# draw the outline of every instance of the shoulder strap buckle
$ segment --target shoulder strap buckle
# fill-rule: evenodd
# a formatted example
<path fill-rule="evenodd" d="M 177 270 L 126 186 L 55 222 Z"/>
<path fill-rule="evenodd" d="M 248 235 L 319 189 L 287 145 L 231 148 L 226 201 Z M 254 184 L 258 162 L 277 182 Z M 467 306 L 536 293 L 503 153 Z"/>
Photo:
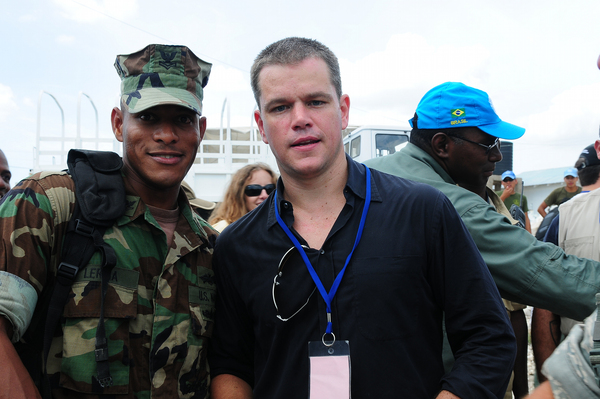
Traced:
<path fill-rule="evenodd" d="M 80 218 L 76 220 L 75 232 L 79 234 L 87 237 L 91 237 L 93 234 L 95 229 L 94 226 L 86 222 Z"/>
<path fill-rule="evenodd" d="M 69 284 L 69 286 L 77 274 L 79 270 L 79 267 L 62 261 L 58 267 L 57 274 L 57 279 L 68 279 L 67 284 Z"/>

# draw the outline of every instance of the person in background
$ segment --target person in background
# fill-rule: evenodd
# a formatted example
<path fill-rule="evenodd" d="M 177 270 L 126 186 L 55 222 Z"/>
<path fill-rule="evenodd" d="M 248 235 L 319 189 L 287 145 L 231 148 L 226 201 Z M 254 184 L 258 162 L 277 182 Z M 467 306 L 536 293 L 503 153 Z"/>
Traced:
<path fill-rule="evenodd" d="M 566 203 L 559 205 L 559 213 L 550 226 L 544 240 L 560 246 L 567 253 L 582 257 L 600 260 L 600 232 L 592 233 L 586 230 L 600 224 L 598 208 L 590 215 L 591 219 L 578 215 L 583 204 L 594 197 L 587 198 L 587 195 L 600 188 L 600 159 L 593 143 L 584 149 L 575 164 L 582 186 L 582 192 Z M 567 336 L 574 325 L 582 322 L 571 318 L 563 317 L 546 309 L 534 308 L 532 316 L 532 324 L 531 337 L 534 356 L 539 381 L 544 382 L 546 378 L 541 372 L 542 365 L 557 347 L 562 338 Z M 571 205 L 572 200 L 578 200 Z M 575 210 L 570 209 L 575 206 Z"/>
<path fill-rule="evenodd" d="M 513 396 L 518 399 L 522 398 L 528 394 L 528 372 L 527 368 L 528 332 L 527 320 L 524 311 L 527 306 L 519 303 L 503 299 L 504 306 L 509 313 L 509 317 L 514 331 L 517 345 L 517 353 L 513 370 L 513 377 L 509 385 L 505 394 L 505 399 L 512 399 Z M 504 203 L 493 190 L 486 185 L 482 179 L 478 189 L 471 185 L 465 185 L 467 189 L 471 189 L 474 193 L 482 193 L 482 198 L 487 200 L 499 213 L 507 217 L 513 224 L 517 224 L 517 221 L 513 219 L 509 211 Z"/>
<path fill-rule="evenodd" d="M 275 172 L 266 164 L 262 163 L 256 163 L 242 167 L 233 175 L 229 185 L 225 193 L 223 202 L 219 204 L 211 216 L 208 221 L 217 231 L 221 232 L 226 227 L 257 207 L 268 197 L 271 192 L 275 190 L 277 179 Z"/>
<path fill-rule="evenodd" d="M 0 150 L 0 198 L 2 198 L 11 188 L 10 184 L 11 174 L 6 156 L 2 150 Z"/>
<path fill-rule="evenodd" d="M 517 341 L 517 355 L 514 368 L 514 377 L 512 383 L 512 392 L 517 399 L 521 398 L 528 394 L 527 350 L 528 346 L 528 327 L 524 310 L 527 306 L 516 302 L 503 299 L 506 308 L 509 312 L 511 322 Z M 531 233 L 530 221 L 527 213 L 528 211 L 527 198 L 521 193 L 514 192 L 518 182 L 513 171 L 507 170 L 502 174 L 501 178 L 504 189 L 503 191 L 495 193 L 500 199 L 504 205 L 503 209 L 497 204 L 490 200 L 498 212 L 508 217 L 510 216 L 509 210 L 512 205 L 520 206 L 524 213 L 525 219 L 525 229 Z M 488 198 L 492 199 L 492 194 L 488 191 Z M 507 391 L 507 396 L 511 393 Z"/>
<path fill-rule="evenodd" d="M 502 185 L 505 189 L 496 193 L 504 203 L 507 209 L 510 209 L 512 205 L 517 205 L 523 210 L 525 218 L 525 229 L 531 234 L 531 228 L 528 213 L 529 209 L 528 208 L 527 197 L 521 193 L 517 193 L 515 189 L 518 184 L 517 179 L 513 171 L 507 170 L 501 175 Z"/>
<path fill-rule="evenodd" d="M 563 342 L 557 347 L 543 364 L 541 372 L 548 380 L 540 384 L 528 399 L 561 399 L 600 398 L 598 367 L 600 367 L 600 352 L 597 338 L 600 333 L 600 321 L 597 316 L 600 311 L 600 294 L 596 294 L 596 309 L 582 324 L 578 324 L 573 327 Z M 579 195 L 559 207 L 560 227 L 560 235 L 559 242 L 564 241 L 571 249 L 589 256 L 593 255 L 596 259 L 600 259 L 600 187 L 588 193 Z M 600 140 L 596 140 L 593 150 L 587 147 L 581 155 L 593 162 L 593 154 L 600 160 Z M 580 165 L 579 176 L 584 185 L 584 170 L 589 167 L 581 168 L 581 157 L 576 165 Z M 566 242 L 571 240 L 571 244 L 582 244 L 580 245 L 571 245 Z M 597 172 L 589 172 L 592 176 L 597 174 Z M 600 58 L 598 58 L 598 66 L 600 69 Z"/>
<path fill-rule="evenodd" d="M 559 205 L 575 196 L 581 192 L 582 188 L 577 185 L 578 177 L 578 173 L 576 168 L 569 168 L 564 173 L 564 178 L 565 186 L 562 186 L 552 191 L 540 205 L 537 210 L 539 214 L 543 217 L 547 215 L 546 209 L 553 205 Z"/>
<path fill-rule="evenodd" d="M 586 194 L 600 187 L 600 161 L 596 155 L 595 143 L 588 146 L 583 150 L 575 164 L 575 168 L 580 178 L 580 182 L 582 185 L 582 191 L 576 196 L 578 197 L 582 194 Z M 560 208 L 561 209 L 559 205 L 557 216 L 552 221 L 543 239 L 546 242 L 550 242 L 559 246 Z M 568 207 L 562 208 L 567 210 Z"/>
<path fill-rule="evenodd" d="M 532 399 L 559 399 L 600 398 L 600 392 L 597 368 L 599 364 L 597 342 L 593 341 L 599 332 L 598 317 L 599 309 L 585 320 L 584 325 L 576 325 L 568 336 L 553 353 L 544 364 L 542 372 L 550 379 L 542 384 L 527 398 Z M 597 157 L 600 158 L 600 140 L 596 140 L 594 148 Z M 596 307 L 600 309 L 600 294 L 596 294 Z M 597 66 L 600 70 L 600 55 L 597 60 Z M 591 359 L 592 349 L 595 356 L 593 364 Z M 600 217 L 596 213 L 596 220 Z"/>

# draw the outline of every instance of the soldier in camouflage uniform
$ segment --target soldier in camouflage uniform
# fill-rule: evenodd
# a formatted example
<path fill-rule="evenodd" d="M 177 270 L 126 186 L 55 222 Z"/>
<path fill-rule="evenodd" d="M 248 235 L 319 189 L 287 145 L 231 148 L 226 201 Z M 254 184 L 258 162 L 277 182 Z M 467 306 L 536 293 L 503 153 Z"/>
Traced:
<path fill-rule="evenodd" d="M 111 274 L 104 312 L 112 385 L 102 388 L 97 380 L 94 344 L 100 309 L 100 254 L 96 253 L 86 267 L 78 273 L 63 314 L 61 334 L 54 337 L 47 363 L 54 398 L 95 398 L 108 396 L 118 398 L 208 398 L 209 375 L 206 354 L 207 342 L 212 333 L 215 293 L 211 263 L 215 231 L 192 211 L 180 184 L 193 163 L 197 150 L 206 128 L 206 120 L 201 115 L 203 88 L 207 82 L 211 65 L 199 59 L 185 46 L 150 45 L 135 54 L 117 56 L 115 66 L 121 78 L 121 108 L 113 109 L 111 117 L 114 134 L 123 144 L 123 178 L 127 195 L 127 210 L 114 225 L 105 231 L 104 240 L 116 253 L 117 263 Z M 54 282 L 66 227 L 72 214 L 75 200 L 75 184 L 67 173 L 38 173 L 22 181 L 0 204 L 0 361 L 3 371 L 0 384 L 6 379 L 10 384 L 0 385 L 0 396 L 33 397 L 38 395 L 11 344 L 20 340 L 27 329 L 42 290 Z"/>

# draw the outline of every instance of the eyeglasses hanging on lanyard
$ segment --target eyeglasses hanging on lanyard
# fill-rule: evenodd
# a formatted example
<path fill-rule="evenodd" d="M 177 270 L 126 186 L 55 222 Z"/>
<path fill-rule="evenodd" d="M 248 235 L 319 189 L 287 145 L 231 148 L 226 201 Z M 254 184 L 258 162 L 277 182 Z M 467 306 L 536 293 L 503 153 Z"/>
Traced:
<path fill-rule="evenodd" d="M 351 258 L 361 238 L 371 199 L 371 177 L 369 168 L 365 166 L 366 176 L 366 195 L 358 230 L 353 247 L 350 253 L 347 257 L 343 268 L 336 277 L 329 292 L 327 292 L 312 265 L 300 243 L 284 222 L 279 214 L 277 200 L 277 191 L 275 191 L 273 200 L 275 208 L 275 213 L 278 223 L 293 243 L 300 254 L 319 292 L 323 298 L 326 304 L 327 320 L 327 326 L 326 331 L 323 335 L 322 340 L 324 345 L 329 346 L 335 342 L 335 336 L 332 329 L 331 308 L 331 304 L 339 286 Z M 325 341 L 326 335 L 331 335 L 332 341 Z"/>
<path fill-rule="evenodd" d="M 279 320 L 287 322 L 299 313 L 307 306 L 311 298 L 316 290 L 316 286 L 313 285 L 312 289 L 305 290 L 308 287 L 299 287 L 295 266 L 300 255 L 295 246 L 292 246 L 283 256 L 279 263 L 278 270 L 273 280 L 272 291 L 272 299 L 277 313 L 276 315 Z M 291 297 L 293 293 L 294 297 L 300 296 L 300 302 L 294 304 Z M 307 296 L 305 301 L 302 294 L 310 292 Z M 302 246 L 303 248 L 307 249 L 310 247 Z M 282 296 L 287 299 L 282 300 Z"/>

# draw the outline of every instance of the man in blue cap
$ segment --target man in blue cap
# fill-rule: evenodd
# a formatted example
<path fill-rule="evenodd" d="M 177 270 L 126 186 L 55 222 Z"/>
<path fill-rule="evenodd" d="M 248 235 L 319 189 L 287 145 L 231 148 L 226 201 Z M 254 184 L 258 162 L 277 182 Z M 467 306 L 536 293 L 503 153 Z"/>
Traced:
<path fill-rule="evenodd" d="M 388 156 L 367 161 L 367 166 L 409 179 L 429 184 L 439 189 L 451 200 L 477 245 L 503 297 L 521 303 L 552 310 L 556 313 L 578 319 L 584 318 L 595 309 L 595 293 L 600 291 L 600 262 L 567 255 L 557 246 L 540 242 L 505 215 L 506 207 L 494 192 L 485 187 L 502 155 L 499 149 L 499 139 L 517 139 L 524 134 L 525 129 L 502 121 L 497 115 L 487 94 L 480 90 L 458 83 L 448 82 L 433 88 L 422 99 L 411 122 L 413 128 L 409 144 L 400 151 Z"/>
<path fill-rule="evenodd" d="M 518 193 L 516 190 L 518 183 L 516 176 L 513 171 L 507 169 L 501 176 L 502 185 L 505 189 L 496 193 L 504 203 L 509 211 L 513 204 L 519 207 L 524 211 L 525 225 L 526 230 L 531 233 L 530 220 L 528 216 L 528 207 L 527 198 L 522 193 Z"/>
<path fill-rule="evenodd" d="M 577 185 L 578 177 L 578 173 L 576 168 L 570 168 L 564 171 L 564 178 L 565 186 L 562 186 L 552 191 L 540 205 L 538 208 L 538 212 L 543 217 L 547 216 L 546 209 L 553 205 L 559 205 L 574 197 L 582 191 L 581 187 Z"/>

